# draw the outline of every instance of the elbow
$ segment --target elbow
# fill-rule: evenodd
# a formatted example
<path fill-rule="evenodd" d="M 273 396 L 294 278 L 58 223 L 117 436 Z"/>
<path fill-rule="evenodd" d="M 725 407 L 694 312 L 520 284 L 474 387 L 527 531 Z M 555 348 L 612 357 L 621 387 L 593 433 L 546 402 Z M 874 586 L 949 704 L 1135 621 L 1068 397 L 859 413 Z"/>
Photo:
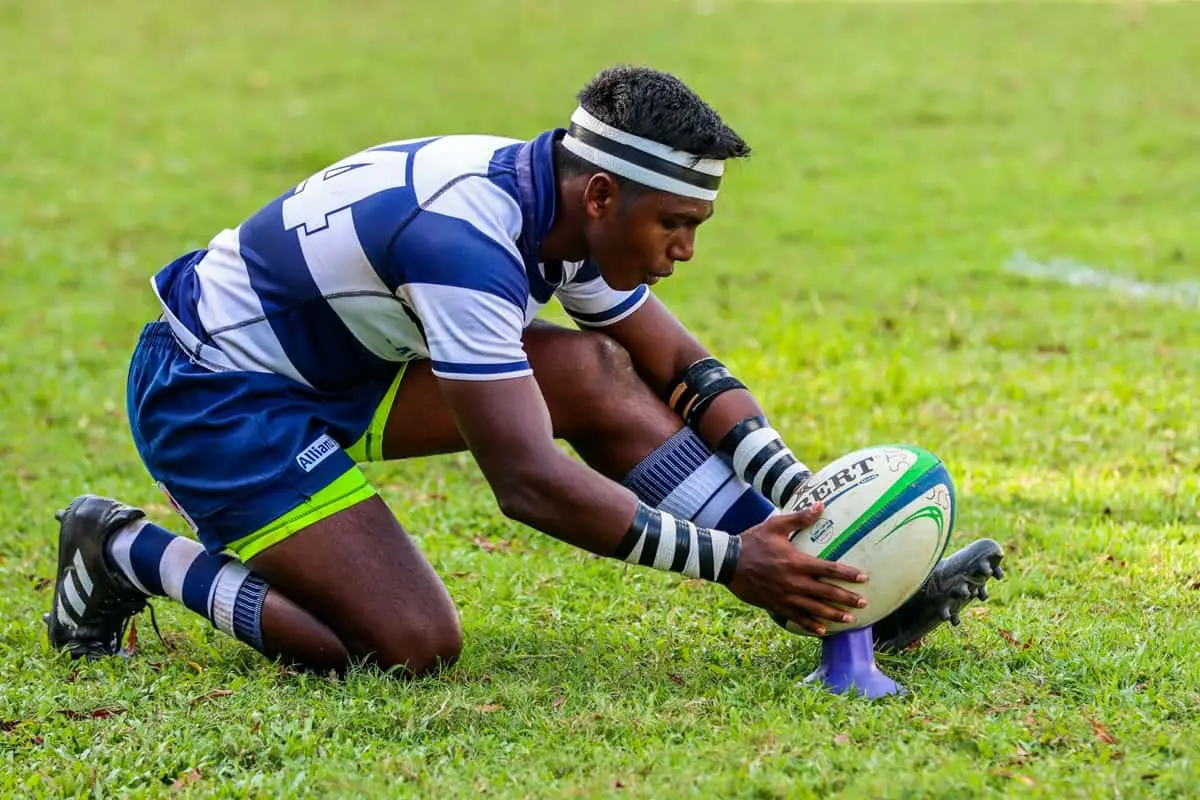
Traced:
<path fill-rule="evenodd" d="M 536 523 L 539 516 L 539 509 L 543 509 L 545 494 L 535 477 L 516 471 L 492 487 L 500 509 L 505 517 L 532 527 L 537 527 Z"/>

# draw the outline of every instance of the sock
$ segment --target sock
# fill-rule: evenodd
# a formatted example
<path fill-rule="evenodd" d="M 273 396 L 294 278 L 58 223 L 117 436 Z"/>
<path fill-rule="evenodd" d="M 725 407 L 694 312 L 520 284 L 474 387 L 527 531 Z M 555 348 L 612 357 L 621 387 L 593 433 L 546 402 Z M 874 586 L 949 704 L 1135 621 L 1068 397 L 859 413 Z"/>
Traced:
<path fill-rule="evenodd" d="M 678 517 L 689 520 L 702 527 L 738 534 L 762 522 L 775 512 L 775 507 L 758 492 L 735 474 L 725 460 L 713 454 L 690 428 L 684 427 L 652 452 L 627 475 L 622 483 L 635 492 L 642 502 Z"/>
<path fill-rule="evenodd" d="M 262 578 L 250 572 L 242 563 L 227 555 L 206 553 L 201 545 L 195 541 L 172 533 L 143 519 L 128 524 L 112 536 L 108 545 L 109 560 L 135 587 L 147 595 L 170 597 L 211 621 L 215 627 L 262 652 L 261 614 L 268 587 Z"/>

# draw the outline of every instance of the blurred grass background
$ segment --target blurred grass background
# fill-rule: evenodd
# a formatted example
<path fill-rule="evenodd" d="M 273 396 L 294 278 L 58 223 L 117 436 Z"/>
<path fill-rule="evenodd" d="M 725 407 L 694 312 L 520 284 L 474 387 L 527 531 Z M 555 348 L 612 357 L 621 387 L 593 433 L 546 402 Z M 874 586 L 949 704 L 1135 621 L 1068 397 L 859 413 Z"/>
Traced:
<path fill-rule="evenodd" d="M 194 793 L 242 796 L 693 796 L 1189 796 L 1199 784 L 1200 432 L 1196 412 L 1200 317 L 1193 307 L 1019 277 L 1002 268 L 1017 251 L 1045 264 L 1060 256 L 1162 287 L 1200 275 L 1199 7 L 1193 4 L 825 4 L 753 2 L 555 3 L 454 0 L 442 3 L 0 2 L 0 464 L 10 481 L 0 493 L 0 790 L 12 796 Z M 52 511 L 81 490 L 118 495 L 175 525 L 134 455 L 124 417 L 124 369 L 141 324 L 157 313 L 147 282 L 159 265 L 196 246 L 323 165 L 380 140 L 475 131 L 525 138 L 566 121 L 577 89 L 601 67 L 626 61 L 674 71 L 701 92 L 755 148 L 754 158 L 732 167 L 716 218 L 701 231 L 698 258 L 655 291 L 761 395 L 777 426 L 812 465 L 872 442 L 907 440 L 937 451 L 956 475 L 962 504 L 957 542 L 986 533 L 1006 543 L 1011 577 L 963 626 L 883 665 L 914 694 L 875 706 L 795 687 L 816 662 L 815 644 L 788 636 L 721 590 L 588 557 L 504 520 L 466 455 L 377 467 L 370 474 L 442 573 L 462 609 L 468 652 L 449 676 L 405 685 L 368 672 L 341 680 L 285 675 L 178 609 L 160 603 L 171 651 L 146 637 L 132 662 L 77 667 L 49 652 L 39 622 L 54 569 Z"/>

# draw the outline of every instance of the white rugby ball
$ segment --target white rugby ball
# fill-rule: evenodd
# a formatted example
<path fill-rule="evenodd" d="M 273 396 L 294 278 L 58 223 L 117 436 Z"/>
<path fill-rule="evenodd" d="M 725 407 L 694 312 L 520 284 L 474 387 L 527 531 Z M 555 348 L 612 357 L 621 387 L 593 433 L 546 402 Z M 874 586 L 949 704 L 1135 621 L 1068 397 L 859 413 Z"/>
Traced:
<path fill-rule="evenodd" d="M 784 509 L 790 512 L 820 501 L 826 504 L 822 516 L 811 526 L 790 535 L 793 546 L 809 555 L 854 566 L 868 574 L 868 583 L 856 584 L 832 581 L 867 599 L 867 608 L 850 610 L 856 621 L 848 624 L 825 621 L 829 633 L 869 626 L 896 610 L 919 589 L 945 552 L 955 521 L 955 489 L 945 465 L 932 453 L 911 445 L 887 445 L 862 449 L 843 456 L 812 476 Z M 811 635 L 808 631 L 775 614 L 776 621 L 795 634 Z"/>

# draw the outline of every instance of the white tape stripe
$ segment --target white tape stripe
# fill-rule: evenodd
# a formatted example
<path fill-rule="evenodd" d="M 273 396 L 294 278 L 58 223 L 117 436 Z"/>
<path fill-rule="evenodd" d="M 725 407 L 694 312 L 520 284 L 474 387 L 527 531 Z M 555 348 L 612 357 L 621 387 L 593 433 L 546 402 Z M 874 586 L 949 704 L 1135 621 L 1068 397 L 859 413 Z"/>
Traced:
<path fill-rule="evenodd" d="M 203 548 L 195 542 L 179 535 L 171 541 L 164 550 L 159 566 L 160 580 L 167 596 L 182 603 L 182 591 L 187 573 L 193 563 L 203 552 Z"/>
<path fill-rule="evenodd" d="M 765 427 L 752 432 L 739 443 L 734 453 L 733 462 L 735 473 L 745 478 L 749 463 L 758 452 L 770 442 L 780 436 L 772 427 Z"/>
<path fill-rule="evenodd" d="M 714 574 L 709 578 L 715 581 L 721 572 L 729 544 L 730 535 L 722 531 L 715 530 L 710 532 L 712 544 L 713 558 L 713 566 Z"/>
<path fill-rule="evenodd" d="M 762 466 L 753 477 L 752 484 L 760 494 L 765 494 L 763 483 L 772 466 L 782 459 L 790 456 L 794 458 L 789 449 L 785 448 L 767 459 Z"/>
<path fill-rule="evenodd" d="M 803 472 L 811 472 L 802 462 L 797 462 L 786 469 L 779 477 L 776 481 L 773 488 L 773 494 L 778 494 L 784 491 L 790 481 L 797 475 Z M 778 506 L 782 506 L 789 498 L 777 497 L 771 497 L 772 501 Z"/>
<path fill-rule="evenodd" d="M 689 549 L 687 559 L 681 573 L 692 578 L 708 577 L 700 575 L 700 560 L 698 536 L 698 530 L 694 524 L 688 522 L 689 538 Z"/>
<path fill-rule="evenodd" d="M 640 556 L 647 538 L 647 530 L 643 528 L 635 545 L 624 561 L 635 564 L 640 562 Z"/>
<path fill-rule="evenodd" d="M 668 514 L 662 514 L 661 531 L 655 558 L 653 565 L 655 569 L 669 570 L 674 560 L 676 537 L 676 518 Z"/>
<path fill-rule="evenodd" d="M 84 564 L 82 557 L 81 552 L 77 550 L 74 555 L 72 563 L 82 588 L 84 595 L 88 597 L 92 594 L 93 588 L 93 582 Z"/>
<path fill-rule="evenodd" d="M 604 137 L 670 162 L 712 176 L 723 176 L 725 162 L 720 159 L 707 159 L 650 139 L 629 133 L 609 125 L 590 114 L 587 110 L 579 106 L 571 116 L 571 121 L 580 126 Z"/>
<path fill-rule="evenodd" d="M 60 598 L 65 595 L 67 601 L 74 612 L 76 617 L 82 619 L 86 607 L 86 603 L 84 599 L 80 597 L 74 585 L 74 581 L 69 576 L 64 576 Z"/>
<path fill-rule="evenodd" d="M 694 186 L 647 169 L 606 153 L 566 135 L 561 142 L 565 148 L 586 161 L 602 169 L 650 187 L 681 196 L 710 201 L 715 200 L 717 196 L 717 191 Z"/>
<path fill-rule="evenodd" d="M 216 628 L 231 636 L 235 635 L 233 625 L 233 610 L 239 590 L 250 574 L 245 566 L 235 561 L 230 561 L 219 571 L 214 581 L 210 596 L 210 616 Z"/>

